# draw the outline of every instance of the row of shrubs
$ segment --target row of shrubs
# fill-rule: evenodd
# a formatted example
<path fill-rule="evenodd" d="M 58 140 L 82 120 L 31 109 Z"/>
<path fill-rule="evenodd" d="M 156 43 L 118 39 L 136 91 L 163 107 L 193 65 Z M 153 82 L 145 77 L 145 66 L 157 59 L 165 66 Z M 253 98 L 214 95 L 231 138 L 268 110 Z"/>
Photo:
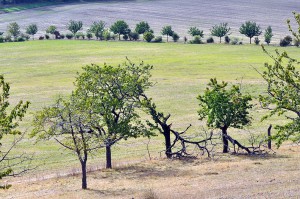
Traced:
<path fill-rule="evenodd" d="M 37 38 L 40 40 L 49 39 L 87 39 L 89 40 L 94 38 L 101 40 L 114 40 L 119 39 L 135 41 L 139 40 L 141 35 L 143 36 L 143 40 L 156 43 L 163 42 L 163 36 L 154 36 L 154 31 L 152 30 L 147 22 L 143 21 L 137 24 L 134 31 L 131 30 L 126 22 L 122 20 L 118 20 L 108 28 L 105 29 L 106 23 L 102 21 L 94 22 L 90 27 L 86 33 L 80 32 L 84 24 L 80 21 L 75 21 L 71 20 L 67 25 L 67 29 L 71 32 L 66 34 L 62 34 L 58 31 L 56 26 L 52 25 L 47 28 L 45 35 L 41 35 Z M 3 36 L 4 32 L 0 32 L 0 43 L 13 41 L 20 42 L 29 40 L 31 35 L 34 40 L 34 35 L 38 32 L 38 28 L 36 24 L 31 24 L 26 27 L 26 34 L 21 33 L 19 25 L 15 22 L 8 24 L 7 30 L 7 34 Z M 221 44 L 221 40 L 224 36 L 224 42 L 227 44 L 237 45 L 243 43 L 237 38 L 229 38 L 230 28 L 226 22 L 212 27 L 210 37 L 206 39 L 206 43 L 215 43 L 214 39 L 212 36 L 219 37 Z M 240 33 L 250 38 L 250 44 L 252 39 L 254 36 L 254 42 L 257 46 L 261 42 L 258 36 L 262 34 L 261 27 L 254 22 L 246 21 L 240 28 Z M 196 27 L 189 27 L 188 33 L 194 38 L 189 41 L 185 35 L 183 38 L 184 43 L 197 44 L 204 44 L 202 40 L 204 36 L 203 31 Z M 172 27 L 168 25 L 163 27 L 160 34 L 167 36 L 167 43 L 169 40 L 170 36 L 174 42 L 178 41 L 180 37 L 176 32 L 172 30 Z M 265 30 L 264 37 L 264 41 L 269 45 L 273 36 L 272 29 L 270 26 Z M 291 36 L 287 36 L 280 40 L 279 46 L 288 46 L 292 44 L 293 39 Z M 300 46 L 300 41 L 294 38 L 294 46 Z"/>

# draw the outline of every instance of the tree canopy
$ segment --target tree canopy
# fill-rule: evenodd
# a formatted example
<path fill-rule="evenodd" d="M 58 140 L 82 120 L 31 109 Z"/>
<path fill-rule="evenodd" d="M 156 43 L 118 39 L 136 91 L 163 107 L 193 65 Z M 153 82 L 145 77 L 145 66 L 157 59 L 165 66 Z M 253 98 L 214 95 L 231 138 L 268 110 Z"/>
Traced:
<path fill-rule="evenodd" d="M 260 26 L 255 23 L 256 22 L 251 21 L 247 21 L 243 24 L 242 25 L 239 30 L 240 33 L 250 38 L 250 43 L 251 45 L 251 41 L 254 36 L 258 36 L 261 35 L 262 32 Z"/>
<path fill-rule="evenodd" d="M 228 28 L 228 23 L 221 23 L 221 24 L 213 26 L 211 30 L 211 35 L 214 36 L 219 37 L 220 39 L 220 44 L 221 42 L 221 38 L 229 34 L 230 28 L 229 26 Z"/>
<path fill-rule="evenodd" d="M 110 28 L 110 29 L 114 34 L 118 34 L 118 37 L 120 41 L 120 35 L 125 35 L 130 33 L 130 30 L 128 25 L 125 21 L 121 20 L 119 20 L 115 22 Z"/>

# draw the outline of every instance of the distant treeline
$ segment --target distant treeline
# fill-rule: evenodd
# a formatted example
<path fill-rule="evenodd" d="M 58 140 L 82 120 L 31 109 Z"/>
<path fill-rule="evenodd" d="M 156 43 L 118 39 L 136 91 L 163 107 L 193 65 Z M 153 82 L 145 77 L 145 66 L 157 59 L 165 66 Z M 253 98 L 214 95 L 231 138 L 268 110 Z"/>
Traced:
<path fill-rule="evenodd" d="M 26 4 L 24 3 L 28 4 L 35 3 L 40 3 L 55 2 L 65 2 L 76 1 L 74 0 L 0 0 L 0 4 L 4 5 L 15 4 Z"/>

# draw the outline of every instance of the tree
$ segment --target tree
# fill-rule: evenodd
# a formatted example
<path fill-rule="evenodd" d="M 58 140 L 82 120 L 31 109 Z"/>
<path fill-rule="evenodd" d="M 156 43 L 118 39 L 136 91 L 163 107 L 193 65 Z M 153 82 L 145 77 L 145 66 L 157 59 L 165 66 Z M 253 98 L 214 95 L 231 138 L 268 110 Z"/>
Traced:
<path fill-rule="evenodd" d="M 274 115 L 285 115 L 285 116 L 289 122 L 285 124 L 280 124 L 275 126 L 275 129 L 277 129 L 277 133 L 272 138 L 275 140 L 278 147 L 286 140 L 299 141 L 300 139 L 300 106 L 299 108 L 300 100 L 300 74 L 298 69 L 300 65 L 300 61 L 296 59 L 291 57 L 285 52 L 280 53 L 277 49 L 274 56 L 270 53 L 263 47 L 263 51 L 271 58 L 274 63 L 272 64 L 264 63 L 265 71 L 262 73 L 260 73 L 262 77 L 267 83 L 267 95 L 260 95 L 259 98 L 261 104 L 263 108 L 270 110 L 269 114 L 262 118 L 263 120 L 268 118 Z M 293 31 L 289 20 L 287 20 L 289 29 L 297 39 L 300 37 L 300 32 Z M 297 30 L 299 31 L 300 27 L 300 14 L 293 12 L 295 19 L 298 26 Z"/>
<path fill-rule="evenodd" d="M 128 62 L 115 67 L 104 64 L 104 66 L 93 65 L 84 67 L 83 72 L 77 77 L 75 85 L 76 87 L 75 95 L 84 96 L 78 100 L 88 110 L 92 113 L 92 131 L 97 133 L 97 137 L 101 140 L 100 144 L 105 146 L 106 150 L 106 168 L 112 168 L 111 153 L 111 147 L 122 139 L 135 138 L 142 135 L 145 136 L 150 136 L 151 134 L 144 125 L 136 111 L 137 108 L 141 106 L 139 100 L 140 94 L 153 84 L 149 82 L 151 66 L 143 64 L 143 62 L 138 65 L 133 64 L 128 59 Z"/>
<path fill-rule="evenodd" d="M 94 33 L 97 39 L 100 38 L 98 39 L 102 39 L 104 30 L 105 30 L 105 25 L 107 24 L 103 21 L 99 21 L 97 22 L 93 22 L 93 23 L 90 28 L 90 32 Z"/>
<path fill-rule="evenodd" d="M 230 29 L 230 27 L 228 27 L 228 23 L 221 23 L 221 24 L 213 26 L 211 30 L 211 35 L 214 36 L 219 37 L 220 39 L 220 44 L 221 42 L 221 38 L 225 36 L 229 33 Z"/>
<path fill-rule="evenodd" d="M 35 24 L 30 24 L 26 29 L 26 33 L 30 35 L 32 35 L 33 41 L 34 39 L 34 35 L 37 33 L 38 29 L 37 25 Z"/>
<path fill-rule="evenodd" d="M 57 27 L 53 25 L 52 25 L 48 27 L 46 31 L 46 33 L 50 34 L 55 35 L 55 34 L 57 31 Z"/>
<path fill-rule="evenodd" d="M 173 32 L 172 37 L 174 42 L 177 42 L 178 41 L 180 37 L 177 33 Z"/>
<path fill-rule="evenodd" d="M 271 26 L 267 26 L 269 27 L 266 29 L 264 34 L 265 42 L 269 45 L 273 36 L 272 30 Z"/>
<path fill-rule="evenodd" d="M 221 129 L 222 133 L 223 147 L 223 153 L 228 153 L 228 141 L 227 130 L 231 127 L 240 129 L 247 125 L 251 123 L 251 119 L 249 115 L 249 110 L 253 106 L 249 103 L 251 100 L 251 96 L 242 94 L 238 86 L 234 85 L 229 89 L 227 89 L 228 84 L 224 82 L 218 83 L 216 79 L 211 79 L 203 95 L 199 95 L 197 98 L 200 102 L 200 109 L 198 112 L 201 121 L 207 117 L 207 125 L 210 127 L 217 128 Z"/>
<path fill-rule="evenodd" d="M 204 30 L 201 30 L 196 27 L 190 27 L 188 31 L 188 35 L 189 34 L 194 37 L 194 36 L 198 36 L 202 38 L 204 36 L 203 31 Z"/>
<path fill-rule="evenodd" d="M 135 32 L 139 34 L 144 34 L 146 32 L 151 32 L 152 30 L 150 28 L 149 24 L 147 22 L 143 21 L 139 22 L 137 25 L 136 23 Z"/>
<path fill-rule="evenodd" d="M 254 22 L 250 21 L 247 21 L 243 24 L 242 25 L 239 30 L 240 33 L 250 38 L 250 43 L 251 45 L 251 40 L 254 36 L 258 36 L 261 35 L 262 32 L 260 26 L 258 25 Z"/>
<path fill-rule="evenodd" d="M 102 147 L 99 144 L 91 129 L 91 113 L 84 108 L 87 108 L 78 102 L 79 96 L 74 95 L 74 92 L 69 98 L 65 99 L 61 97 L 57 100 L 53 106 L 47 107 L 40 111 L 35 114 L 34 123 L 33 121 L 34 128 L 31 135 L 32 137 L 36 136 L 38 140 L 48 140 L 53 139 L 62 146 L 67 149 L 70 150 L 76 154 L 80 162 L 82 171 L 82 189 L 87 189 L 87 166 L 88 154 L 92 151 Z"/>
<path fill-rule="evenodd" d="M 21 33 L 19 25 L 15 22 L 13 22 L 9 24 L 7 28 L 8 33 L 12 36 L 13 36 L 15 40 L 16 40 L 16 39 L 20 34 Z"/>
<path fill-rule="evenodd" d="M 70 20 L 68 24 L 67 25 L 68 30 L 75 36 L 78 31 L 82 29 L 83 24 L 82 21 L 78 21 Z"/>
<path fill-rule="evenodd" d="M 25 134 L 18 130 L 19 122 L 23 119 L 28 108 L 30 103 L 28 102 L 19 101 L 17 105 L 12 108 L 9 101 L 8 101 L 10 93 L 10 86 L 4 79 L 3 75 L 0 75 L 0 91 L 1 89 L 0 96 L 0 141 L 7 137 L 14 136 L 14 139 L 11 145 L 4 148 L 5 144 L 0 143 L 0 179 L 7 176 L 15 175 L 14 171 L 15 167 L 19 167 L 23 165 L 29 159 L 23 154 L 11 155 L 12 151 L 23 138 Z M 17 173 L 21 173 L 27 170 L 26 168 L 22 170 Z M 0 186 L 0 187 L 5 189 L 10 187 L 5 186 Z"/>
<path fill-rule="evenodd" d="M 119 38 L 120 41 L 120 35 L 125 35 L 130 33 L 131 32 L 128 25 L 125 21 L 121 20 L 119 20 L 115 22 L 110 28 L 110 29 L 114 34 L 118 34 Z"/>
<path fill-rule="evenodd" d="M 173 31 L 171 26 L 164 26 L 161 31 L 162 36 L 163 35 L 166 35 L 167 37 L 167 43 L 168 41 L 168 37 L 173 35 L 174 31 Z"/>
<path fill-rule="evenodd" d="M 143 34 L 143 38 L 148 42 L 152 42 L 150 41 L 154 38 L 154 34 L 150 32 L 146 32 Z"/>

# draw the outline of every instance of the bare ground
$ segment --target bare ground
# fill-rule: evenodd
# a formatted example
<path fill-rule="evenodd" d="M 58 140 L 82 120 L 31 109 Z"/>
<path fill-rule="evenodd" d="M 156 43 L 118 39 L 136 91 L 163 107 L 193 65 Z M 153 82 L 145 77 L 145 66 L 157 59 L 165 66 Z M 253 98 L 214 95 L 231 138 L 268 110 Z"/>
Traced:
<path fill-rule="evenodd" d="M 223 156 L 213 161 L 201 159 L 186 161 L 173 160 L 173 161 L 161 159 L 148 161 L 111 170 L 105 170 L 88 173 L 88 190 L 80 190 L 80 184 L 81 179 L 79 175 L 51 179 L 29 183 L 22 182 L 14 184 L 12 188 L 6 191 L 0 191 L 1 198 L 106 198 L 146 198 L 152 196 L 155 198 L 300 198 L 300 146 L 284 146 L 282 149 L 278 150 L 276 155 L 264 157 L 234 156 Z"/>
<path fill-rule="evenodd" d="M 269 1 L 255 0 L 250 1 L 238 0 L 225 1 L 221 0 L 160 0 L 132 0 L 124 1 L 120 0 L 112 1 L 86 2 L 44 7 L 17 12 L 4 14 L 0 14 L 0 31 L 5 31 L 8 24 L 12 22 L 17 21 L 23 29 L 30 23 L 37 23 L 40 28 L 40 34 L 44 34 L 47 27 L 51 25 L 56 25 L 60 31 L 65 32 L 67 24 L 69 20 L 82 20 L 86 30 L 93 21 L 102 20 L 109 26 L 116 20 L 122 19 L 128 22 L 133 29 L 136 23 L 143 20 L 148 21 L 158 35 L 163 25 L 172 25 L 175 31 L 182 36 L 187 35 L 187 31 L 190 26 L 197 26 L 204 30 L 206 37 L 209 35 L 209 29 L 214 25 L 223 22 L 228 22 L 232 29 L 232 35 L 239 37 L 238 29 L 244 21 L 251 20 L 256 21 L 265 30 L 269 24 L 273 27 L 274 39 L 278 40 L 279 38 L 289 34 L 286 24 L 286 18 L 292 18 L 292 11 L 300 12 L 300 5 L 298 0 L 267 0 Z M 244 37 L 244 42 L 248 42 L 248 39 Z"/>

